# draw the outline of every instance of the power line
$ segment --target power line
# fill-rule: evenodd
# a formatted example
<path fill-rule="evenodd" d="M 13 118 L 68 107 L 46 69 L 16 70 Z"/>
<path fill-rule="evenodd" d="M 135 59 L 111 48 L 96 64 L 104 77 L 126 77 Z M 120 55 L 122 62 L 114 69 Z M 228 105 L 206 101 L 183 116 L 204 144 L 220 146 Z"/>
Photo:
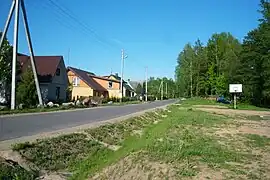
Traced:
<path fill-rule="evenodd" d="M 70 19 L 78 25 L 83 29 L 93 35 L 96 40 L 100 43 L 113 47 L 114 47 L 111 43 L 107 42 L 104 38 L 100 37 L 96 32 L 87 25 L 74 15 L 74 13 L 66 7 L 58 2 L 58 5 L 55 1 L 51 0 L 48 0 L 52 6 L 56 7 L 59 11 L 57 12 L 60 12 Z"/>

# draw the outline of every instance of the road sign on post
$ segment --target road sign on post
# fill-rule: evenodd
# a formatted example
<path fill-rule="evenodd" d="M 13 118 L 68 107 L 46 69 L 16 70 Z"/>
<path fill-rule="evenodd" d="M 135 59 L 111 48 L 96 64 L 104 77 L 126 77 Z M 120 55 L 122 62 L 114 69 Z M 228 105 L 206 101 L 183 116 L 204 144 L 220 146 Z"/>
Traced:
<path fill-rule="evenodd" d="M 229 87 L 229 92 L 234 94 L 234 109 L 236 109 L 236 105 L 237 93 L 241 93 L 242 91 L 242 84 L 230 84 Z"/>

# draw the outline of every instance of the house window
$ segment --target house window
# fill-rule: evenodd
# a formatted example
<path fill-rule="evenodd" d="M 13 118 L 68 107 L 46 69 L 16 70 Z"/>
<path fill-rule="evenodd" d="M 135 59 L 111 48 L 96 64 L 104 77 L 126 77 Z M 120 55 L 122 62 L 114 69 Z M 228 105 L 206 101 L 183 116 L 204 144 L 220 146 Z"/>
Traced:
<path fill-rule="evenodd" d="M 60 87 L 56 87 L 56 99 L 58 100 L 60 96 Z"/>
<path fill-rule="evenodd" d="M 112 88 L 113 86 L 113 82 L 111 81 L 109 81 L 108 86 L 108 88 Z"/>
<path fill-rule="evenodd" d="M 73 80 L 73 86 L 79 86 L 80 82 L 80 79 L 78 77 L 74 77 Z"/>
<path fill-rule="evenodd" d="M 56 72 L 56 76 L 60 76 L 60 68 L 57 68 Z"/>

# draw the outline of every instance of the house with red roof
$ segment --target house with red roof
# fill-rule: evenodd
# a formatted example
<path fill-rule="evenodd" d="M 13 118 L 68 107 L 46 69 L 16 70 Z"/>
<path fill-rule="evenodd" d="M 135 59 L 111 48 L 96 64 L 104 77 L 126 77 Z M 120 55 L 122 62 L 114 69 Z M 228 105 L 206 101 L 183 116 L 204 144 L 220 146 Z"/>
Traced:
<path fill-rule="evenodd" d="M 51 101 L 56 102 L 61 101 L 63 102 L 67 100 L 67 96 L 68 80 L 66 72 L 66 69 L 64 61 L 63 56 L 35 56 L 35 63 L 38 76 L 39 83 L 42 96 L 44 102 L 48 102 Z M 18 60 L 21 66 L 22 73 L 26 71 L 29 68 L 31 68 L 30 56 L 29 56 L 22 54 L 18 54 Z"/>

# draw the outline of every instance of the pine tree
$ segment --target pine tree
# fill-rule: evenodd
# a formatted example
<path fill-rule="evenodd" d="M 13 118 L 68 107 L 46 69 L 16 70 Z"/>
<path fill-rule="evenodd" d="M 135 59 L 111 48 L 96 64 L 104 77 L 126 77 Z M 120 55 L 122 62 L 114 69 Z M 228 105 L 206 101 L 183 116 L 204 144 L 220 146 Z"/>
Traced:
<path fill-rule="evenodd" d="M 22 74 L 21 81 L 18 86 L 16 96 L 17 104 L 23 104 L 24 106 L 29 108 L 30 107 L 37 105 L 38 102 L 36 89 L 33 72 L 32 71 L 30 67 L 27 71 Z"/>

